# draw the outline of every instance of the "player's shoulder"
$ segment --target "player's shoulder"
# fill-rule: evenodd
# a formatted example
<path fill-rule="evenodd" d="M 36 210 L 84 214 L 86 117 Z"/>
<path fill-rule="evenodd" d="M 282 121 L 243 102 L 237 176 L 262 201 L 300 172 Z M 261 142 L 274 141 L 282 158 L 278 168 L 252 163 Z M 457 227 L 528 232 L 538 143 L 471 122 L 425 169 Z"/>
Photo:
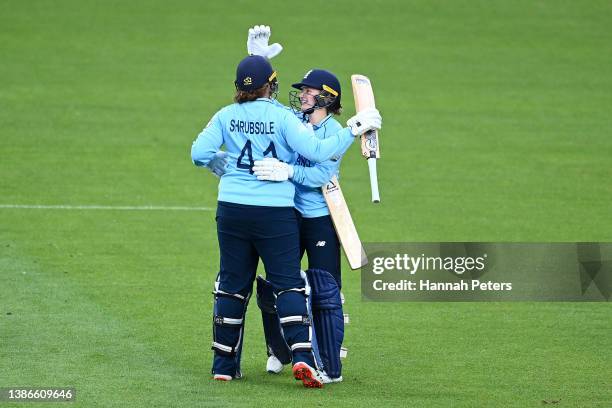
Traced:
<path fill-rule="evenodd" d="M 286 107 L 282 104 L 274 105 L 275 112 L 282 121 L 287 124 L 293 126 L 300 128 L 306 128 L 305 124 L 295 113 L 291 108 Z"/>
<path fill-rule="evenodd" d="M 285 106 L 276 100 L 269 98 L 260 98 L 253 102 L 257 105 L 257 109 L 261 109 L 262 114 L 264 112 L 269 115 L 273 115 L 279 118 L 284 119 L 293 116 L 292 112 Z"/>
<path fill-rule="evenodd" d="M 273 109 L 283 116 L 286 117 L 293 117 L 295 116 L 291 108 L 286 106 L 279 102 L 275 100 L 272 100 L 271 104 L 272 104 Z"/>
<path fill-rule="evenodd" d="M 287 110 L 290 108 L 286 106 L 282 104 L 282 103 L 275 99 L 268 99 L 269 103 L 276 108 Z"/>
<path fill-rule="evenodd" d="M 215 115 L 222 120 L 228 119 L 226 120 L 241 118 L 245 118 L 253 114 L 264 115 L 277 115 L 275 108 L 270 105 L 272 111 L 264 109 L 262 110 L 261 104 L 257 101 L 253 101 L 240 103 L 235 102 L 220 109 Z"/>
<path fill-rule="evenodd" d="M 232 103 L 232 104 L 225 106 L 221 108 L 213 115 L 219 118 L 223 118 L 226 115 L 235 112 L 235 111 L 237 107 L 238 103 Z"/>
<path fill-rule="evenodd" d="M 337 133 L 341 130 L 343 129 L 343 127 L 333 116 L 329 116 L 321 125 L 322 128 L 324 128 L 325 137 L 328 137 Z"/>
<path fill-rule="evenodd" d="M 341 124 L 335 117 L 331 116 L 328 120 L 329 124 L 328 125 L 331 130 L 336 131 L 343 129 L 343 127 Z"/>

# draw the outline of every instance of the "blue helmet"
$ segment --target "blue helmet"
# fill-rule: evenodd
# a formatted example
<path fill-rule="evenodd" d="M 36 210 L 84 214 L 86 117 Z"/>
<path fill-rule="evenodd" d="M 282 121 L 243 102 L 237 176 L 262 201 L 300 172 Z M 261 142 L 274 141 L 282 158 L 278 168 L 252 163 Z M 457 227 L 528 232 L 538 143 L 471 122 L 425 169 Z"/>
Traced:
<path fill-rule="evenodd" d="M 262 87 L 267 83 L 275 83 L 277 74 L 273 69 L 269 61 L 264 57 L 256 55 L 250 55 L 241 60 L 237 67 L 235 85 L 238 90 L 245 91 L 253 91 Z"/>
<path fill-rule="evenodd" d="M 336 76 L 332 73 L 328 71 L 320 69 L 312 69 L 306 73 L 300 82 L 292 84 L 292 87 L 300 90 L 304 87 L 307 87 L 321 90 L 323 92 L 315 97 L 315 105 L 304 113 L 311 114 L 316 108 L 327 108 L 331 110 L 336 110 L 340 108 L 341 96 L 341 89 L 340 84 Z M 297 92 L 294 91 L 290 93 L 290 101 L 291 105 L 295 110 L 299 110 L 301 105 L 299 101 L 299 97 Z"/>

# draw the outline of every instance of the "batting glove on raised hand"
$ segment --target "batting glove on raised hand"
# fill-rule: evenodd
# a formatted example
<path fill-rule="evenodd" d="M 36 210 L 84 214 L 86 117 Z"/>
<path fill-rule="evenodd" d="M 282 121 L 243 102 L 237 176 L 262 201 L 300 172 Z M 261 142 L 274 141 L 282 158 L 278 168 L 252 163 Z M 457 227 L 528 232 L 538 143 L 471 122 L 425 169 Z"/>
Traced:
<path fill-rule="evenodd" d="M 294 167 L 275 158 L 266 158 L 254 162 L 253 171 L 258 180 L 273 181 L 285 181 L 293 177 L 294 171 Z"/>
<path fill-rule="evenodd" d="M 271 35 L 271 30 L 269 26 L 259 25 L 249 29 L 247 43 L 248 55 L 259 55 L 271 59 L 280 53 L 283 48 L 278 42 L 268 46 L 269 39 Z"/>
<path fill-rule="evenodd" d="M 380 129 L 382 122 L 382 118 L 378 110 L 374 108 L 368 108 L 361 111 L 347 121 L 347 126 L 350 128 L 351 132 L 354 136 L 358 136 L 363 134 L 371 130 L 376 129 Z"/>
<path fill-rule="evenodd" d="M 214 158 L 209 162 L 207 166 L 209 169 L 215 176 L 220 177 L 224 175 L 226 171 L 227 163 L 227 153 L 223 151 L 218 151 L 214 156 Z"/>

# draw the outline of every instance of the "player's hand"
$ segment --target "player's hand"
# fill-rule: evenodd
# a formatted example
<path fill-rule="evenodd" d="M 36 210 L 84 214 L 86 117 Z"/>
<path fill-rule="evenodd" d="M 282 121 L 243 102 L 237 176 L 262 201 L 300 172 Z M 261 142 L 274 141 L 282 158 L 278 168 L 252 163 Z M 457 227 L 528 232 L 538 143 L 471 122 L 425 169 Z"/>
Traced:
<path fill-rule="evenodd" d="M 347 121 L 347 126 L 351 129 L 351 133 L 355 136 L 361 135 L 371 130 L 375 129 L 380 130 L 382 122 L 382 118 L 379 112 L 376 108 L 369 108 L 361 111 Z"/>
<path fill-rule="evenodd" d="M 247 50 L 249 55 L 256 55 L 263 56 L 269 59 L 271 59 L 280 53 L 283 48 L 278 42 L 268 46 L 269 39 L 271 35 L 271 30 L 269 26 L 259 25 L 260 26 L 255 26 L 249 29 L 247 43 Z"/>
<path fill-rule="evenodd" d="M 273 181 L 285 181 L 293 177 L 294 170 L 292 166 L 275 158 L 266 158 L 254 162 L 253 171 L 258 180 Z"/>
<path fill-rule="evenodd" d="M 207 166 L 209 169 L 215 176 L 220 177 L 224 175 L 226 171 L 227 163 L 227 153 L 223 151 L 218 151 L 214 156 L 214 158 L 209 162 Z"/>

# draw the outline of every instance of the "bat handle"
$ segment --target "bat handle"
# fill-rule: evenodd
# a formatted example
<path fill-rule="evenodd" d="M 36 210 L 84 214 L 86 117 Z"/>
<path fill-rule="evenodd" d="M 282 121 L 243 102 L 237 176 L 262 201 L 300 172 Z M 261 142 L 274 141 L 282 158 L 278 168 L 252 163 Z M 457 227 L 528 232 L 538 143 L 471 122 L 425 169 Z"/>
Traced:
<path fill-rule="evenodd" d="M 378 184 L 376 161 L 378 159 L 372 158 L 367 159 L 368 165 L 371 185 L 372 199 L 372 203 L 380 203 L 380 197 L 379 193 Z"/>

